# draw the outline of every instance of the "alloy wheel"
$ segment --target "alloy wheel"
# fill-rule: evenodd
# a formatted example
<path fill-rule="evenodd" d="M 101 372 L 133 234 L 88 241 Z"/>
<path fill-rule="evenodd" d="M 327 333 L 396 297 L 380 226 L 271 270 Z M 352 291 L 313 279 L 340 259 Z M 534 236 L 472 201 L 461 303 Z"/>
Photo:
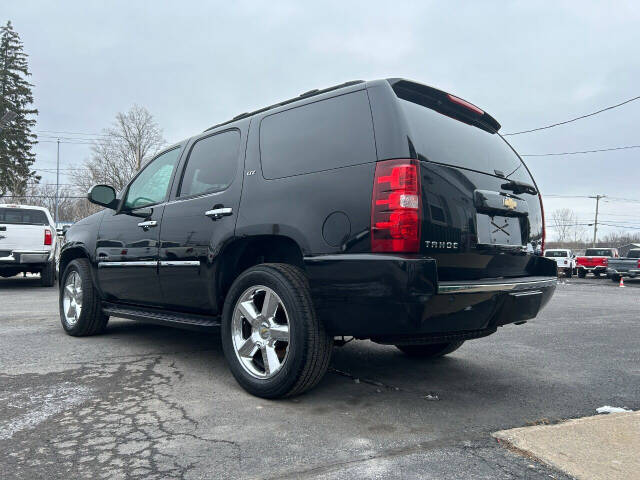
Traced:
<path fill-rule="evenodd" d="M 69 327 L 73 327 L 78 321 L 80 317 L 82 309 L 82 282 L 80 276 L 77 271 L 72 271 L 67 277 L 65 283 L 63 293 L 63 313 L 65 321 Z"/>
<path fill-rule="evenodd" d="M 289 318 L 285 307 L 280 297 L 269 287 L 259 285 L 246 289 L 236 303 L 233 313 L 231 329 L 234 352 L 245 371 L 254 377 L 261 379 L 271 378 L 279 371 L 286 362 L 289 350 L 290 334 L 290 327 Z"/>

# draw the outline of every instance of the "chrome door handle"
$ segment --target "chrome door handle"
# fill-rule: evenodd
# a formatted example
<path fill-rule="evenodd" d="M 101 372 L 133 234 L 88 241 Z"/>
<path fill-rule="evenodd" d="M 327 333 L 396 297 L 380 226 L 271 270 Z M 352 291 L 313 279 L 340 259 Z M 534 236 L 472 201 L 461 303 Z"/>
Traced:
<path fill-rule="evenodd" d="M 146 229 L 150 227 L 156 227 L 158 222 L 154 220 L 150 220 L 152 221 L 145 221 L 138 223 L 138 226 L 144 228 L 142 229 Z"/>
<path fill-rule="evenodd" d="M 232 215 L 232 208 L 228 207 L 224 207 L 226 208 L 218 208 L 206 211 L 205 215 L 215 220 L 219 219 L 225 216 L 229 216 Z"/>

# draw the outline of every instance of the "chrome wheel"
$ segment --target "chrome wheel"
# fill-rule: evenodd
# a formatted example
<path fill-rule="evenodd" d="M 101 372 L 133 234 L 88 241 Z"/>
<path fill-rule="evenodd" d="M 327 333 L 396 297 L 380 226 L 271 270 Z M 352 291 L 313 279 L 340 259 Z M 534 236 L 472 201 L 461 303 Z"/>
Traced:
<path fill-rule="evenodd" d="M 279 296 L 271 289 L 265 286 L 254 286 L 244 291 L 237 301 L 233 312 L 231 334 L 234 351 L 244 370 L 256 378 L 265 379 L 274 376 L 282 367 L 286 361 L 289 349 L 289 318 L 285 307 Z"/>
<path fill-rule="evenodd" d="M 69 327 L 73 327 L 78 321 L 80 317 L 82 309 L 82 284 L 80 276 L 77 271 L 72 271 L 67 277 L 65 283 L 63 293 L 63 313 L 65 321 Z"/>

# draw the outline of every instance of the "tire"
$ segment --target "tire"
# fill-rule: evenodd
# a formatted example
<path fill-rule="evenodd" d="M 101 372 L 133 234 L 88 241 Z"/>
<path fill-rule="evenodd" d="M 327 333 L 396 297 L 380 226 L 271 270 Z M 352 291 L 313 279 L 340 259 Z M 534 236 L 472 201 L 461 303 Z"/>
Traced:
<path fill-rule="evenodd" d="M 51 287 L 54 285 L 56 276 L 55 273 L 55 262 L 48 262 L 41 272 L 41 277 L 40 282 L 43 287 Z"/>
<path fill-rule="evenodd" d="M 612 282 L 615 283 L 619 283 L 620 280 L 620 276 L 618 275 L 612 275 L 611 278 Z"/>
<path fill-rule="evenodd" d="M 327 371 L 333 347 L 333 338 L 329 336 L 315 314 L 307 278 L 300 268 L 285 264 L 272 263 L 258 265 L 243 272 L 233 283 L 226 297 L 223 312 L 221 334 L 223 350 L 232 373 L 239 384 L 252 395 L 265 398 L 279 398 L 298 395 L 314 387 Z M 253 318 L 247 314 L 240 305 L 255 306 Z M 277 303 L 274 309 L 265 307 L 267 295 Z M 275 336 L 283 335 L 285 323 L 287 327 L 286 340 L 274 340 Z"/>
<path fill-rule="evenodd" d="M 412 345 L 396 345 L 397 348 L 410 357 L 419 358 L 439 358 L 455 351 L 463 345 L 464 341 L 459 341 L 457 342 L 434 344 Z"/>
<path fill-rule="evenodd" d="M 92 280 L 89 261 L 81 257 L 70 262 L 66 268 L 60 282 L 59 301 L 59 309 L 62 326 L 66 333 L 72 336 L 88 336 L 100 333 L 104 330 L 110 317 L 102 313 L 101 302 Z M 73 298 L 76 307 L 69 309 L 69 304 Z M 66 290 L 69 282 L 73 283 L 71 290 Z M 79 300 L 80 311 L 79 316 L 76 311 Z M 67 303 L 67 312 L 65 312 L 65 303 Z"/>
<path fill-rule="evenodd" d="M 569 268 L 567 269 L 565 269 L 565 277 L 568 278 L 572 278 L 573 274 L 573 269 Z"/>
<path fill-rule="evenodd" d="M 583 270 L 578 270 L 578 277 L 583 279 L 586 278 L 586 272 Z"/>

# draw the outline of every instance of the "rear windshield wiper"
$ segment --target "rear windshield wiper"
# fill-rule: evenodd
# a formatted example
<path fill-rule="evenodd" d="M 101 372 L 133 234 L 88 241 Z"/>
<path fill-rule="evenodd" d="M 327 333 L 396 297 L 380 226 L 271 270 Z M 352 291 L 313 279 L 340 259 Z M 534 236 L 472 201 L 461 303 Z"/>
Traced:
<path fill-rule="evenodd" d="M 527 193 L 534 195 L 538 194 L 537 189 L 533 186 L 527 183 L 514 180 L 510 180 L 509 182 L 501 185 L 502 189 L 511 191 L 515 194 Z"/>

